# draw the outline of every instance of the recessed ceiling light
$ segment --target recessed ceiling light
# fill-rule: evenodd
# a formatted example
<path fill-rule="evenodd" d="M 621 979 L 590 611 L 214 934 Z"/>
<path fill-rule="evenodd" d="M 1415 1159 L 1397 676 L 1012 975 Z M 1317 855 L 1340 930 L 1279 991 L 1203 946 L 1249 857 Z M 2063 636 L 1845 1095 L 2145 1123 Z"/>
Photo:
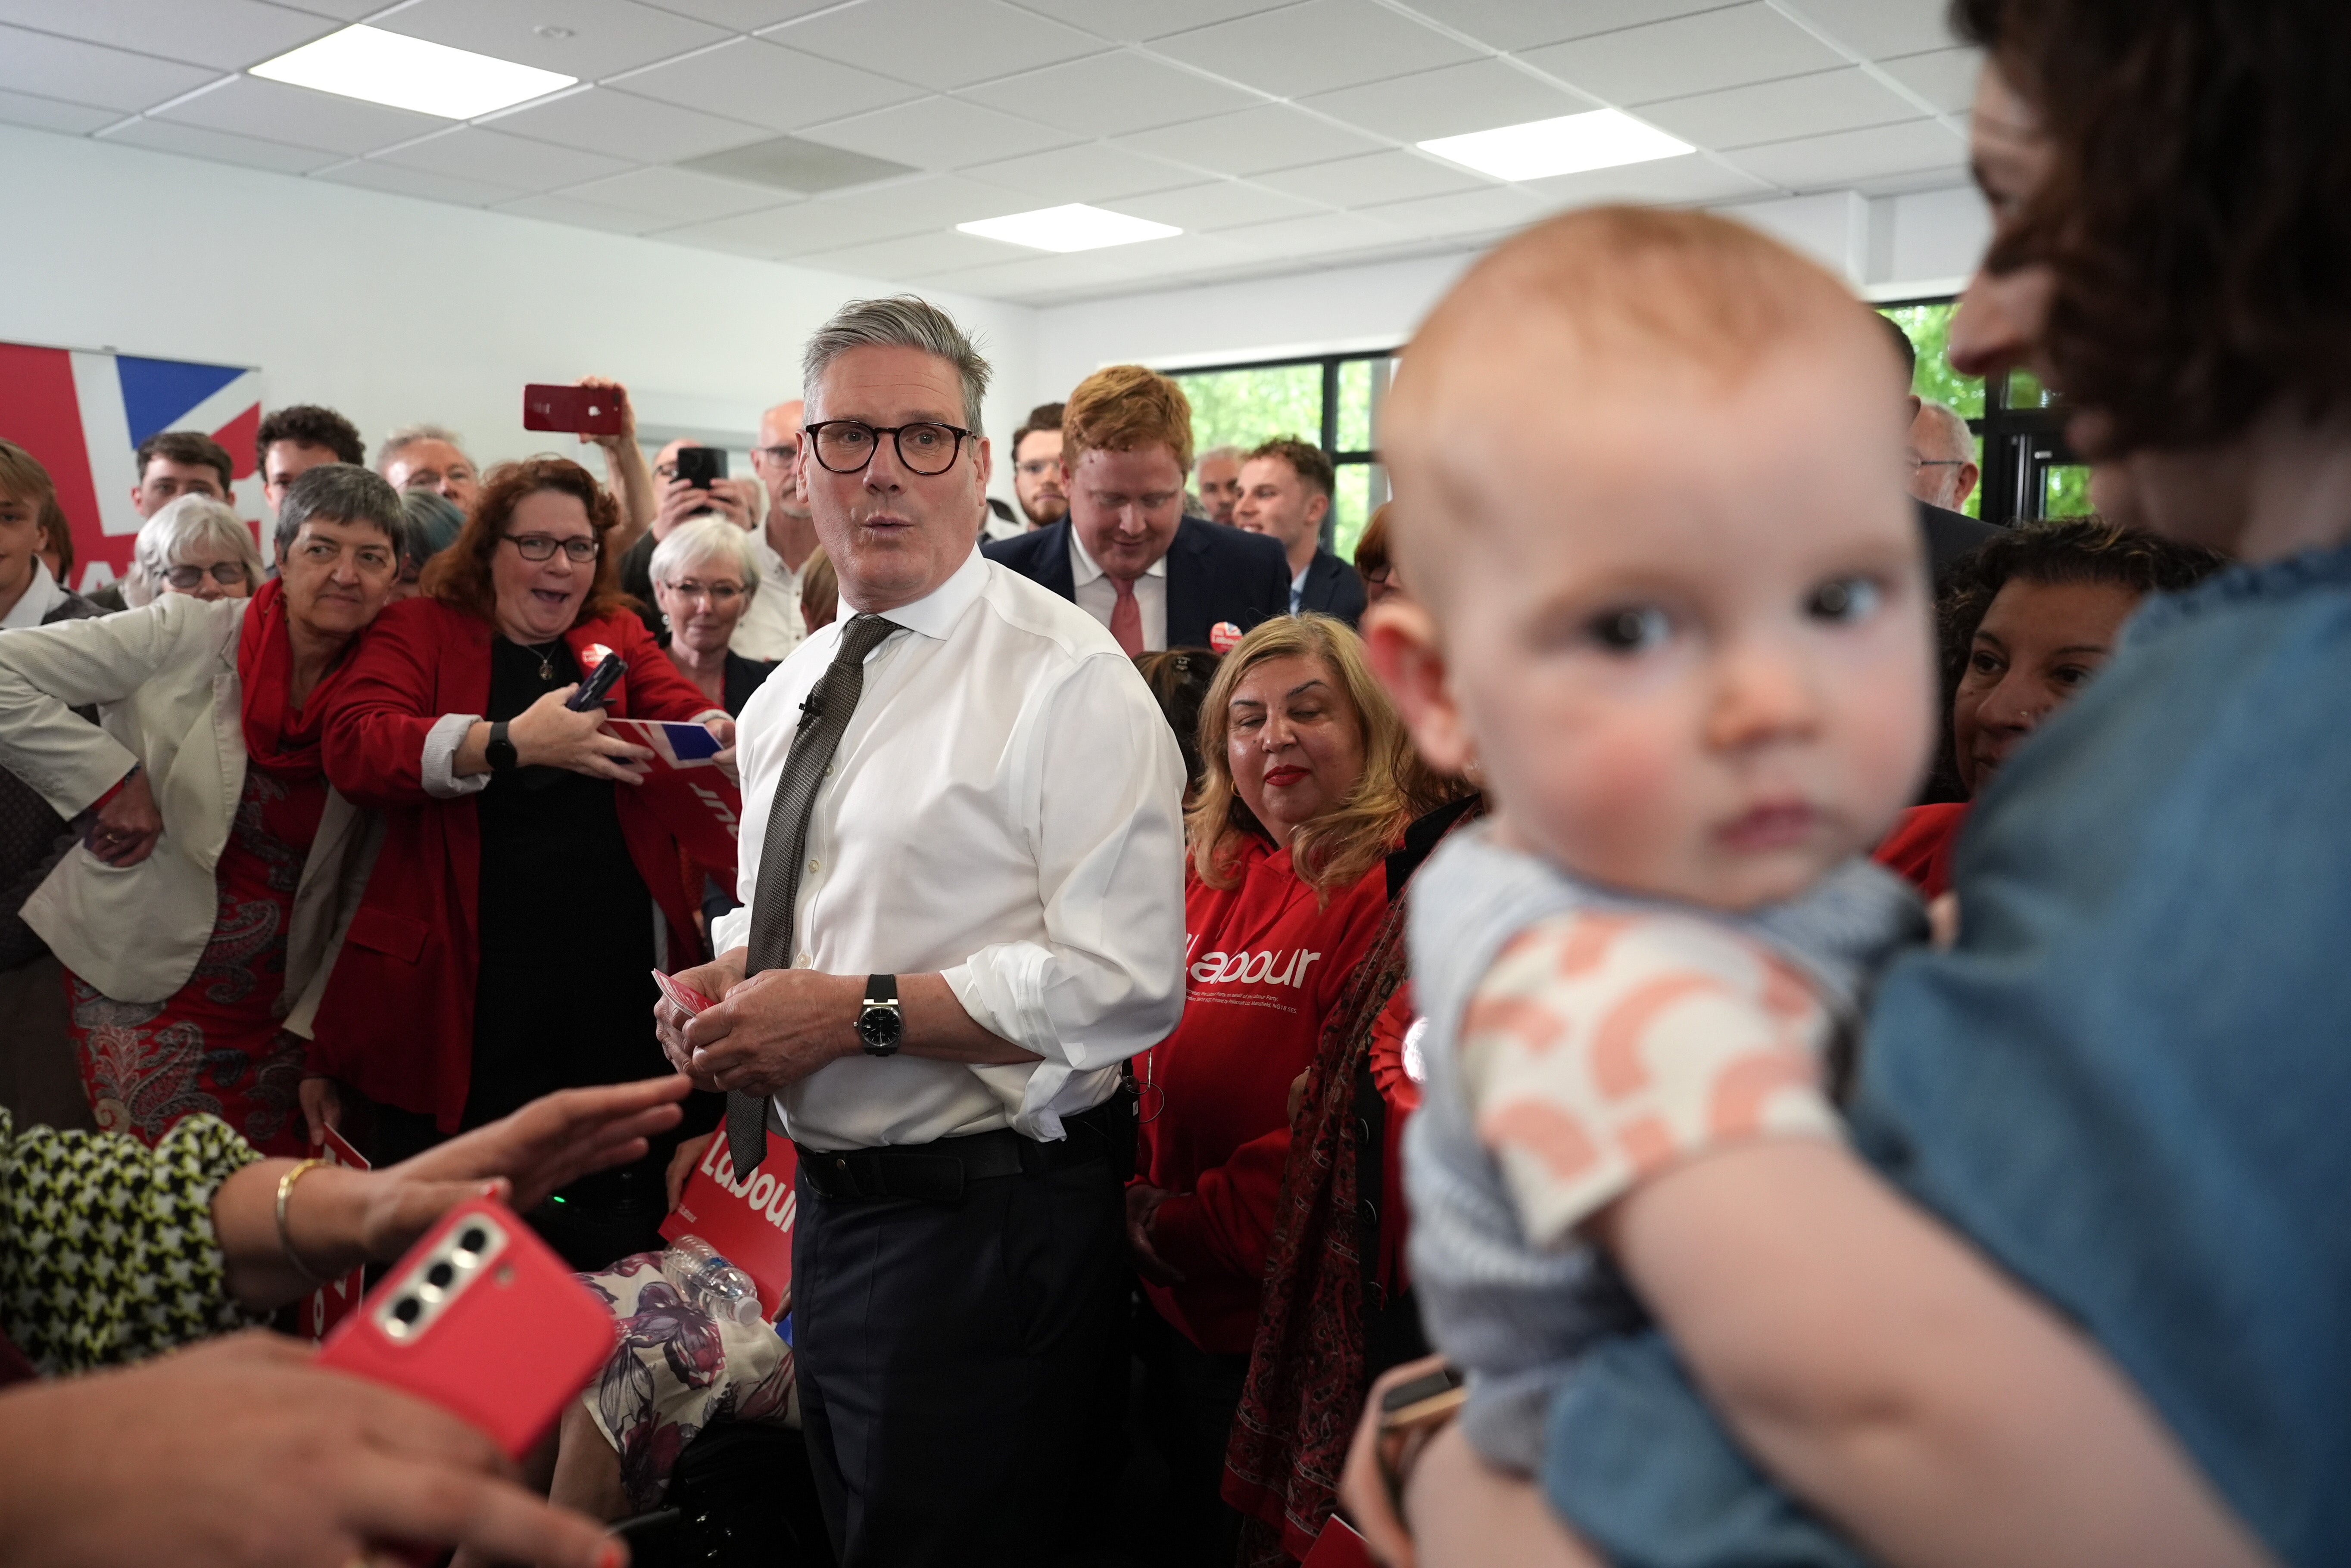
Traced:
<path fill-rule="evenodd" d="M 1089 250 L 1173 236 L 1182 233 L 1182 229 L 1081 203 L 1075 203 L 956 224 L 960 232 L 1050 252 L 1064 253 Z"/>
<path fill-rule="evenodd" d="M 353 26 L 250 68 L 249 75 L 444 118 L 468 119 L 574 85 L 578 78 L 366 26 Z"/>
<path fill-rule="evenodd" d="M 1440 158 L 1498 179 L 1513 182 L 1538 179 L 1688 154 L 1696 148 L 1614 109 L 1603 109 L 1419 142 L 1417 147 Z"/>

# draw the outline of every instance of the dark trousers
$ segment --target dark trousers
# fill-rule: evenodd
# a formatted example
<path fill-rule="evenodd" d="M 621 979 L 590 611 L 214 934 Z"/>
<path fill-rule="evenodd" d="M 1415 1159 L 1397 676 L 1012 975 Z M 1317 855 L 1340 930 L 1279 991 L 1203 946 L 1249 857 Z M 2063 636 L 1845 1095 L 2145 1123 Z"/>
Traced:
<path fill-rule="evenodd" d="M 1123 1457 L 1124 1258 L 1121 1179 L 1108 1160 L 973 1180 L 956 1206 L 901 1199 L 830 1199 L 801 1185 L 793 1246 L 794 1334 L 804 1427 L 820 1499 L 843 1568 L 920 1568 L 925 1564 L 1049 1564 L 1075 1556 L 1098 1532 Z"/>

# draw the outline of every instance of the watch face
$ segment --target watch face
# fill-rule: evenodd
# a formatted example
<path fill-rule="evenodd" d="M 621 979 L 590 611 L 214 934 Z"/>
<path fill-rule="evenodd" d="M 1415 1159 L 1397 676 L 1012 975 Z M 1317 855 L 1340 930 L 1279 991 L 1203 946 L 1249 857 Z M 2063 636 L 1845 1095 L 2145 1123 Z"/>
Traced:
<path fill-rule="evenodd" d="M 869 1051 L 886 1053 L 897 1049 L 901 1033 L 901 1019 L 895 1008 L 877 1008 L 862 1010 L 856 1023 L 857 1031 Z"/>

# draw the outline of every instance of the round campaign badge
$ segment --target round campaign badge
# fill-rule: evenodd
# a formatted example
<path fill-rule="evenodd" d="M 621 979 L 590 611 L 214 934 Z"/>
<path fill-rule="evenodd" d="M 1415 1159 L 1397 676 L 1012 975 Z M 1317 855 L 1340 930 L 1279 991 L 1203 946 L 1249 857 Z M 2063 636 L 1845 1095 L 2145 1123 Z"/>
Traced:
<path fill-rule="evenodd" d="M 1232 622 L 1222 621 L 1215 624 L 1210 629 L 1209 641 L 1212 650 L 1220 655 L 1229 652 L 1243 639 L 1241 629 Z"/>

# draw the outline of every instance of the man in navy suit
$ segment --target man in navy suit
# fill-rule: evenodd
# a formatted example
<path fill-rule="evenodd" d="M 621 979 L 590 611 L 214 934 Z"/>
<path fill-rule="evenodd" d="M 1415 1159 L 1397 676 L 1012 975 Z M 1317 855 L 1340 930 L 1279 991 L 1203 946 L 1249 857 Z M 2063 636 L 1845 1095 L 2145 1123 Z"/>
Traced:
<path fill-rule="evenodd" d="M 1241 469 L 1241 495 L 1233 514 L 1236 527 L 1275 539 L 1283 546 L 1290 582 L 1288 600 L 1290 611 L 1320 611 L 1356 626 L 1366 606 L 1365 591 L 1356 570 L 1321 545 L 1321 531 L 1332 506 L 1334 472 L 1330 458 L 1318 447 L 1294 438 L 1279 438 L 1260 445 L 1249 454 Z"/>
<path fill-rule="evenodd" d="M 1273 540 L 1183 516 L 1186 476 L 1192 458 L 1191 407 L 1176 383 L 1140 366 L 1116 366 L 1096 372 L 1073 390 L 1065 408 L 1061 462 L 1070 515 L 1051 525 L 983 545 L 983 554 L 1078 604 L 1104 624 L 1127 652 L 1217 646 L 1216 628 L 1229 627 L 1232 638 L 1290 608 L 1290 569 L 1280 545 Z"/>

